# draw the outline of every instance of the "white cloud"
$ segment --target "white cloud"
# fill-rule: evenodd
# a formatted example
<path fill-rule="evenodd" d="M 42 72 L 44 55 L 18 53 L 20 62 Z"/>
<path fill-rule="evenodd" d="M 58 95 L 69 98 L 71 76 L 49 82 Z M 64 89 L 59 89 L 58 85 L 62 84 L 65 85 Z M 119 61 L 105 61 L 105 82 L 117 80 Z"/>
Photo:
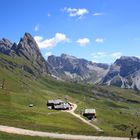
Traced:
<path fill-rule="evenodd" d="M 93 53 L 91 54 L 92 60 L 92 62 L 102 62 L 107 61 L 111 62 L 113 60 L 114 61 L 122 56 L 122 53 L 120 52 L 106 53 L 108 52 L 95 52 L 97 53 Z"/>
<path fill-rule="evenodd" d="M 55 37 L 48 39 L 43 39 L 43 37 L 41 36 L 35 36 L 34 38 L 36 41 L 40 49 L 41 48 L 52 48 L 56 46 L 58 45 L 56 44 L 63 42 L 67 42 L 68 40 L 68 39 L 65 34 L 60 33 L 56 33 L 55 36 Z"/>
<path fill-rule="evenodd" d="M 95 41 L 97 43 L 103 43 L 104 41 L 104 39 L 102 38 L 96 38 Z"/>
<path fill-rule="evenodd" d="M 34 29 L 36 32 L 39 30 L 40 25 L 38 24 L 37 24 Z"/>
<path fill-rule="evenodd" d="M 102 58 L 107 56 L 106 52 L 96 52 L 98 53 L 93 53 L 91 54 L 94 59 L 97 59 Z"/>
<path fill-rule="evenodd" d="M 49 13 L 46 15 L 49 17 L 52 15 Z"/>
<path fill-rule="evenodd" d="M 48 52 L 45 54 L 46 56 L 47 57 L 52 55 L 52 52 Z"/>
<path fill-rule="evenodd" d="M 63 10 L 67 12 L 68 14 L 69 12 L 69 16 L 73 17 L 77 16 L 81 16 L 80 17 L 84 15 L 89 13 L 89 11 L 87 9 L 83 8 L 79 9 L 73 8 L 66 8 L 66 6 Z"/>
<path fill-rule="evenodd" d="M 102 16 L 104 14 L 102 13 L 94 13 L 93 16 Z"/>
<path fill-rule="evenodd" d="M 140 60 L 140 56 L 135 56 L 138 57 Z"/>
<path fill-rule="evenodd" d="M 120 52 L 115 52 L 111 54 L 111 58 L 112 57 L 116 59 L 121 57 L 122 55 L 122 53 Z"/>
<path fill-rule="evenodd" d="M 106 56 L 106 53 L 104 52 L 97 52 L 97 55 L 101 57 L 102 57 Z"/>
<path fill-rule="evenodd" d="M 99 63 L 95 60 L 92 60 L 93 63 Z"/>
<path fill-rule="evenodd" d="M 90 42 L 91 41 L 87 38 L 81 38 L 83 39 L 78 39 L 76 42 L 82 46 L 85 46 L 89 44 Z"/>
<path fill-rule="evenodd" d="M 43 37 L 39 36 L 35 36 L 34 38 L 37 43 L 42 41 L 43 39 Z"/>

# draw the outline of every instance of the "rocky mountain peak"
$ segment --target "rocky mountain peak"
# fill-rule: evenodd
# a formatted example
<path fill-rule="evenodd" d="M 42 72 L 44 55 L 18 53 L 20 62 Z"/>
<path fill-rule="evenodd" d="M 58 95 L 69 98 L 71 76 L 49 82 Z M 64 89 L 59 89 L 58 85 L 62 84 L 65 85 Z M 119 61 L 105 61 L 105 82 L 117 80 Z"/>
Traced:
<path fill-rule="evenodd" d="M 100 64 L 100 66 L 96 65 L 90 61 L 84 59 L 80 59 L 70 55 L 64 54 L 60 55 L 62 56 L 53 56 L 55 55 L 49 56 L 47 61 L 49 65 L 49 69 L 51 73 L 61 79 L 74 81 L 91 82 L 95 83 L 98 80 L 103 76 L 104 76 L 107 70 L 106 66 Z"/>
<path fill-rule="evenodd" d="M 65 54 L 61 54 L 61 58 L 66 59 L 77 59 L 77 58 L 71 55 Z"/>
<path fill-rule="evenodd" d="M 25 33 L 23 37 L 24 38 L 21 38 L 19 43 L 20 45 L 20 43 L 24 45 L 24 47 L 27 47 L 25 48 L 29 47 L 33 49 L 39 50 L 39 48 L 36 42 L 32 36 L 31 34 L 27 33 Z"/>
<path fill-rule="evenodd" d="M 38 46 L 36 42 L 32 36 L 30 35 L 32 34 L 26 33 L 25 34 L 23 37 L 22 39 L 21 37 L 19 44 L 18 44 L 16 52 L 20 55 L 22 55 L 28 59 L 32 60 L 36 60 L 39 58 L 37 57 L 42 57 L 42 59 L 44 59 L 41 54 Z"/>
<path fill-rule="evenodd" d="M 4 38 L 2 38 L 3 43 L 8 46 L 10 46 L 8 47 L 12 46 L 12 44 L 8 39 Z"/>
<path fill-rule="evenodd" d="M 0 52 L 8 55 L 12 46 L 12 44 L 8 39 L 4 38 L 1 40 L 0 41 Z"/>
<path fill-rule="evenodd" d="M 0 40 L 0 52 L 2 52 L 4 54 L 8 55 L 12 57 L 17 58 L 17 56 L 21 58 L 22 60 L 22 58 L 27 61 L 31 64 L 32 68 L 35 68 L 38 74 L 39 75 L 43 73 L 47 74 L 48 72 L 47 64 L 40 51 L 38 46 L 36 42 L 32 36 L 31 34 L 27 33 L 25 33 L 23 37 L 24 38 L 21 38 L 18 44 L 14 43 L 11 43 L 9 40 L 5 39 Z M 32 71 L 34 71 L 33 69 Z M 26 68 L 27 70 L 27 67 Z"/>
<path fill-rule="evenodd" d="M 140 62 L 140 59 L 136 57 L 132 56 L 133 57 L 127 56 L 122 56 L 114 62 L 116 63 L 114 64 L 120 64 L 126 62 L 124 63 L 129 62 L 127 63 L 136 62 Z"/>
<path fill-rule="evenodd" d="M 139 74 L 140 68 L 140 59 L 136 57 L 122 56 L 121 58 L 116 60 L 114 63 L 114 64 L 111 65 L 109 70 L 107 74 L 103 79 L 103 83 L 110 85 L 113 85 L 125 88 L 131 88 L 140 90 L 140 72 Z"/>
<path fill-rule="evenodd" d="M 124 77 L 133 73 L 140 69 L 140 59 L 136 57 L 134 57 L 122 56 L 121 58 L 116 60 L 114 64 L 118 65 L 119 67 L 120 65 L 120 75 Z"/>

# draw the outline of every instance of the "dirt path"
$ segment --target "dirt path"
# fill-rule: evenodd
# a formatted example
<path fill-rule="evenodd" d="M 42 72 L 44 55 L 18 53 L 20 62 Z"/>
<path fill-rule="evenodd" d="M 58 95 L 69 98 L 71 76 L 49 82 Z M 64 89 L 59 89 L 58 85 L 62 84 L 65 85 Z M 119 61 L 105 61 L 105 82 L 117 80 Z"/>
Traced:
<path fill-rule="evenodd" d="M 52 133 L 46 132 L 36 131 L 24 129 L 12 127 L 0 125 L 0 131 L 10 133 L 22 135 L 34 136 L 47 137 L 54 138 L 58 138 L 68 140 L 129 140 L 129 138 L 112 137 L 110 137 L 96 136 L 92 136 L 78 135 L 64 134 Z"/>
<path fill-rule="evenodd" d="M 98 131 L 104 131 L 95 125 L 93 124 L 92 124 L 88 121 L 83 118 L 79 115 L 74 112 L 76 110 L 77 106 L 76 104 L 72 103 L 71 104 L 73 105 L 73 109 L 71 110 L 65 111 L 70 113 L 71 113 L 71 114 L 79 119 L 85 123 L 96 129 Z"/>

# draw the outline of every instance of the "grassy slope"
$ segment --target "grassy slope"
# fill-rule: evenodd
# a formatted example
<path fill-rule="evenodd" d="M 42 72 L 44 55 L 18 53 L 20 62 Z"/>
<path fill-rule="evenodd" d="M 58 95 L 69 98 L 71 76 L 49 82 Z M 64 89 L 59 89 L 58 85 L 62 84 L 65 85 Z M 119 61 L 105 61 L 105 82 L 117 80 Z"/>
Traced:
<path fill-rule="evenodd" d="M 101 87 L 90 85 L 83 85 L 79 84 L 56 81 L 52 78 L 48 77 L 38 80 L 34 80 L 31 76 L 32 75 L 24 76 L 26 74 L 19 69 L 11 72 L 8 70 L 0 67 L 0 83 L 3 78 L 5 79 L 5 89 L 0 89 L 0 124 L 14 126 L 36 130 L 40 130 L 44 131 L 64 133 L 80 134 L 93 135 L 102 135 L 125 136 L 129 136 L 130 129 L 136 127 L 136 131 L 140 128 L 140 124 L 138 124 L 140 117 L 140 104 L 125 102 L 127 101 L 119 99 L 127 99 L 136 101 L 140 101 L 140 93 L 132 91 L 117 88 L 113 87 Z M 92 122 L 105 130 L 101 134 L 89 126 L 83 123 L 79 120 L 70 114 L 58 111 L 53 111 L 47 109 L 46 103 L 48 99 L 54 99 L 57 98 L 62 98 L 64 101 L 67 97 L 71 102 L 77 103 L 78 105 L 77 113 L 81 113 L 84 108 L 96 108 L 97 112 L 97 120 Z M 31 102 L 35 105 L 32 109 L 28 107 Z M 94 90 L 102 93 L 102 95 L 95 94 Z M 116 97 L 118 100 L 116 101 Z"/>

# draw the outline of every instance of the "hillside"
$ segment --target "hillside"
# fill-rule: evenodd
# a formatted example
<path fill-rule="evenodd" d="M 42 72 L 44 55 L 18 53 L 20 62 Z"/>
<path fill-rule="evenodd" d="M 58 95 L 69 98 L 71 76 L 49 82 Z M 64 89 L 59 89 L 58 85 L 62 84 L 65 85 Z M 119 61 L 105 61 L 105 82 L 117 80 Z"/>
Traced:
<path fill-rule="evenodd" d="M 6 89 L 0 89 L 0 124 L 14 126 L 36 130 L 48 131 L 53 132 L 78 134 L 95 135 L 103 135 L 124 136 L 128 136 L 131 128 L 136 126 L 138 131 L 140 127 L 138 123 L 140 116 L 140 109 L 139 111 L 140 103 L 140 94 L 133 91 L 123 90 L 113 87 L 108 89 L 107 87 L 102 87 L 81 85 L 77 84 L 78 85 L 56 81 L 51 78 L 44 78 L 37 81 L 27 78 L 22 78 L 23 82 L 26 83 L 22 88 L 23 83 L 14 81 L 14 79 L 18 78 L 10 73 L 7 73 L 6 84 Z M 70 101 L 75 103 L 79 106 L 75 113 L 81 114 L 79 113 L 85 108 L 96 108 L 97 112 L 97 120 L 92 122 L 102 128 L 105 132 L 98 132 L 92 128 L 71 115 L 63 112 L 55 111 L 48 110 L 46 104 L 48 99 L 56 99 L 58 98 L 65 100 L 66 97 Z M 29 104 L 34 104 L 34 108 L 29 108 Z"/>
<path fill-rule="evenodd" d="M 140 93 L 132 90 L 122 89 L 115 87 L 101 86 L 89 84 L 82 84 L 60 81 L 57 80 L 48 75 L 48 66 L 44 64 L 45 60 L 40 53 L 36 47 L 35 50 L 37 51 L 32 51 L 35 46 L 33 39 L 29 34 L 26 34 L 21 40 L 18 46 L 14 44 L 9 42 L 4 49 L 1 49 L 0 60 L 0 85 L 4 85 L 0 89 L 0 124 L 13 126 L 35 130 L 64 133 L 94 135 L 126 136 L 129 136 L 130 129 L 136 127 L 136 131 L 140 129 L 140 124 L 138 124 L 140 117 Z M 85 108 L 96 108 L 97 112 L 97 118 L 91 122 L 104 130 L 103 132 L 99 132 L 95 130 L 95 129 L 84 123 L 70 114 L 65 112 L 49 110 L 46 105 L 48 99 L 57 99 L 59 98 L 72 102 L 77 104 L 78 106 L 76 113 L 82 116 L 81 113 Z M 30 103 L 31 104 L 35 105 L 31 108 L 29 107 Z M 13 51 L 13 45 L 17 47 Z"/>

